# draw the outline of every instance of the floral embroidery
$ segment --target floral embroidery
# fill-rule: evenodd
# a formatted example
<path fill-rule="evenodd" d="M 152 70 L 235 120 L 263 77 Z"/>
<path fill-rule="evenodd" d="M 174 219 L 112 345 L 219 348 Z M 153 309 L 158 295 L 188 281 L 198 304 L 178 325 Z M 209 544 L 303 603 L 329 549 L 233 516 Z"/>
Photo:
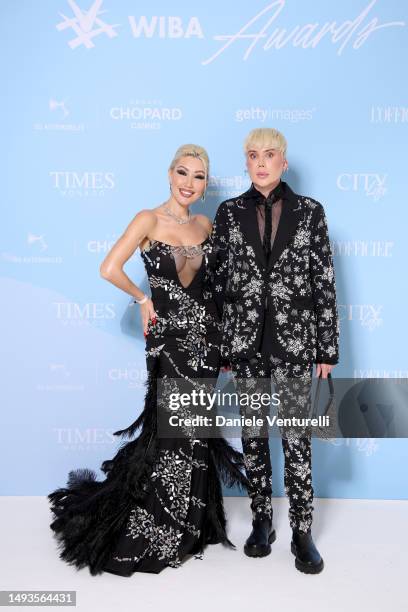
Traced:
<path fill-rule="evenodd" d="M 214 296 L 222 313 L 222 356 L 227 359 L 238 359 L 253 356 L 259 349 L 265 311 L 264 306 L 268 301 L 274 339 L 274 345 L 279 352 L 278 356 L 294 363 L 318 362 L 325 363 L 337 363 L 339 327 L 334 271 L 325 213 L 322 205 L 313 199 L 298 195 L 296 212 L 299 216 L 299 222 L 294 233 L 269 271 L 265 271 L 258 261 L 253 245 L 247 243 L 247 237 L 241 226 L 241 211 L 255 204 L 251 199 L 245 199 L 244 195 L 223 202 L 217 211 L 212 236 L 216 257 L 212 273 Z M 308 302 L 298 302 L 307 298 Z"/>

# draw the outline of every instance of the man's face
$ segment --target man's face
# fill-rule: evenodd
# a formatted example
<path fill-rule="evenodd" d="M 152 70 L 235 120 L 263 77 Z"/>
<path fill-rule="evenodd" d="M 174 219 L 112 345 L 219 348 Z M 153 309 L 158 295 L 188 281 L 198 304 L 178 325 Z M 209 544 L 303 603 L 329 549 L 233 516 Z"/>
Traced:
<path fill-rule="evenodd" d="M 270 147 L 261 149 L 252 146 L 246 153 L 246 162 L 249 175 L 255 187 L 262 192 L 269 193 L 279 182 L 282 174 L 287 167 L 287 162 L 283 154 L 278 150 Z"/>

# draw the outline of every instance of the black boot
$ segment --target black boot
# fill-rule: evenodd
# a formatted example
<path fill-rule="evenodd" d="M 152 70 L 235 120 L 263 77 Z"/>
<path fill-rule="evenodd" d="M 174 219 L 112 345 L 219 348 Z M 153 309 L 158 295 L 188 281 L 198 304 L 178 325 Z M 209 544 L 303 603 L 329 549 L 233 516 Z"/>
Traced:
<path fill-rule="evenodd" d="M 271 544 L 276 538 L 276 533 L 272 526 L 273 515 L 272 502 L 271 497 L 260 494 L 253 496 L 251 503 L 252 519 L 252 531 L 245 544 L 244 551 L 247 556 L 254 557 L 261 557 L 269 555 L 271 551 Z"/>
<path fill-rule="evenodd" d="M 319 573 L 323 570 L 324 564 L 323 560 L 314 544 L 310 529 L 307 533 L 293 529 L 293 532 L 291 544 L 291 552 L 296 556 L 295 565 L 298 570 L 304 573 L 311 574 Z"/>
<path fill-rule="evenodd" d="M 245 544 L 244 549 L 245 554 L 250 557 L 263 557 L 269 555 L 271 551 L 271 543 L 275 541 L 276 537 L 276 533 L 272 526 L 272 521 L 268 518 L 255 518 L 252 523 L 252 531 Z"/>

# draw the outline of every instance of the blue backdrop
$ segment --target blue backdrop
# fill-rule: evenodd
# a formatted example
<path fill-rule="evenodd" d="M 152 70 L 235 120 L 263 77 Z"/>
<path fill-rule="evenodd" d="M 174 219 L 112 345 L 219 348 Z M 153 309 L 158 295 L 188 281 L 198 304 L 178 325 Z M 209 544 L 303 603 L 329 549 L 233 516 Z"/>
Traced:
<path fill-rule="evenodd" d="M 408 83 L 402 71 L 407 52 L 407 3 L 402 0 L 304 0 L 207 2 L 110 0 L 2 0 L 0 11 L 2 76 L 7 95 L 2 97 L 3 192 L 2 257 L 2 395 L 1 462 L 4 469 L 1 490 L 4 495 L 43 495 L 64 482 L 69 469 L 88 466 L 98 469 L 103 459 L 111 457 L 120 442 L 111 432 L 130 423 L 141 408 L 145 381 L 144 342 L 138 312 L 127 295 L 99 277 L 99 264 L 138 210 L 158 205 L 168 197 L 167 169 L 176 147 L 192 141 L 208 148 L 211 161 L 211 181 L 206 201 L 193 207 L 213 218 L 219 202 L 247 188 L 242 142 L 249 129 L 261 126 L 277 127 L 287 137 L 290 172 L 284 176 L 294 190 L 317 199 L 325 205 L 334 252 L 341 328 L 341 362 L 334 375 L 356 377 L 407 377 L 406 269 Z M 407 498 L 408 440 L 344 439 L 314 442 L 314 483 L 317 496 L 361 498 Z M 283 494 L 281 441 L 273 439 L 274 495 Z M 125 267 L 135 283 L 146 290 L 146 278 L 138 252 Z"/>

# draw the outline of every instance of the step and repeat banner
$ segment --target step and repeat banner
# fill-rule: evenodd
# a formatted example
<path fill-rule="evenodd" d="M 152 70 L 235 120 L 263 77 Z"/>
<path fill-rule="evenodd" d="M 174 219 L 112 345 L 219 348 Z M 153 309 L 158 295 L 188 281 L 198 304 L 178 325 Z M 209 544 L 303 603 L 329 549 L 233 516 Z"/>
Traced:
<path fill-rule="evenodd" d="M 285 178 L 293 190 L 321 201 L 326 210 L 335 264 L 341 331 L 341 361 L 332 375 L 356 378 L 406 378 L 408 373 L 407 342 L 407 189 L 408 82 L 403 73 L 407 51 L 408 4 L 403 0 L 275 0 L 208 2 L 120 0 L 2 0 L 0 8 L 2 83 L 3 222 L 1 227 L 2 345 L 2 407 L 1 450 L 3 495 L 44 495 L 65 481 L 68 470 L 80 467 L 99 469 L 101 462 L 114 454 L 120 441 L 111 433 L 130 424 L 141 410 L 145 391 L 144 340 L 138 311 L 129 296 L 100 277 L 99 265 L 138 210 L 159 205 L 168 197 L 167 167 L 178 145 L 193 142 L 208 148 L 211 178 L 206 201 L 193 206 L 213 219 L 219 203 L 248 189 L 242 142 L 253 127 L 276 127 L 287 137 L 289 170 Z M 373 498 L 407 498 L 408 439 L 343 438 L 313 441 L 315 495 L 326 497 Z M 148 285 L 139 252 L 126 263 L 125 272 L 145 291 Z M 274 495 L 283 495 L 281 444 L 273 439 Z"/>

